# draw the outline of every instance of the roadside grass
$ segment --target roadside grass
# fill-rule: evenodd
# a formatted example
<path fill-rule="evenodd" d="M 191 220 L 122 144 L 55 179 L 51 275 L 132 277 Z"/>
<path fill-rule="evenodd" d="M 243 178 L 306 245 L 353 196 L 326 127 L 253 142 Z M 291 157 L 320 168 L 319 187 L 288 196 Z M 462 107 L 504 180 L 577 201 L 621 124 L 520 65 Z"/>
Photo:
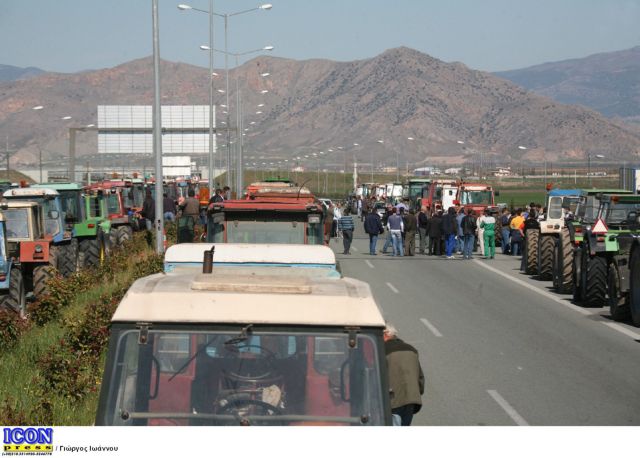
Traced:
<path fill-rule="evenodd" d="M 54 425 L 91 425 L 94 421 L 99 392 L 99 383 L 102 373 L 106 351 L 102 352 L 99 364 L 99 376 L 95 377 L 95 385 L 88 394 L 80 399 L 59 396 L 49 390 L 42 392 L 43 375 L 38 361 L 49 352 L 57 350 L 70 327 L 81 318 L 89 307 L 100 302 L 101 297 L 127 287 L 136 279 L 137 262 L 126 263 L 126 268 L 115 274 L 113 281 L 95 284 L 89 289 L 78 294 L 69 306 L 62 310 L 60 317 L 41 326 L 34 326 L 22 336 L 16 346 L 0 354 L 0 400 L 4 400 L 1 409 L 16 413 L 17 419 L 24 418 L 36 423 L 39 418 L 46 418 L 45 411 L 50 410 Z M 148 258 L 150 251 L 136 254 L 138 261 Z"/>

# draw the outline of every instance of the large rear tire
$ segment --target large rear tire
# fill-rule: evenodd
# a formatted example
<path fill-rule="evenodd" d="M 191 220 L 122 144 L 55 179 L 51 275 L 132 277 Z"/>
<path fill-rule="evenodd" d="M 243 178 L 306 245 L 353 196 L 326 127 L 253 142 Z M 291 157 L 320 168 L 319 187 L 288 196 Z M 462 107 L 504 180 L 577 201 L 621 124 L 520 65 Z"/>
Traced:
<path fill-rule="evenodd" d="M 117 242 L 119 246 L 121 246 L 132 239 L 133 233 L 133 229 L 128 225 L 124 226 L 120 226 L 118 227 L 116 232 L 117 236 Z"/>
<path fill-rule="evenodd" d="M 609 265 L 607 283 L 608 287 L 607 290 L 608 300 L 611 316 L 616 321 L 622 321 L 628 318 L 629 314 L 629 307 L 627 302 L 628 296 L 624 295 L 620 292 L 620 279 L 618 270 L 614 262 Z"/>
<path fill-rule="evenodd" d="M 19 268 L 14 266 L 11 270 L 10 275 L 10 285 L 9 290 L 0 300 L 0 308 L 6 308 L 11 310 L 18 314 L 22 318 L 26 318 L 26 297 L 24 281 L 22 273 Z"/>
<path fill-rule="evenodd" d="M 567 228 L 563 228 L 555 245 L 555 261 L 556 265 L 554 275 L 555 275 L 554 282 L 555 291 L 560 294 L 570 294 L 573 290 L 574 286 L 573 275 L 573 270 L 574 252 L 569 232 Z"/>
<path fill-rule="evenodd" d="M 59 251 L 58 270 L 62 276 L 67 277 L 76 271 L 77 265 L 78 247 L 78 243 L 77 239 L 72 239 L 68 245 L 60 246 Z"/>
<path fill-rule="evenodd" d="M 631 320 L 634 326 L 640 327 L 640 250 L 636 247 L 633 251 L 630 262 L 630 299 L 629 303 L 630 307 Z"/>
<path fill-rule="evenodd" d="M 604 257 L 600 256 L 593 256 L 588 259 L 586 263 L 586 280 L 584 302 L 585 307 L 602 307 L 605 305 L 607 288 L 607 263 Z"/>
<path fill-rule="evenodd" d="M 539 280 L 548 280 L 552 279 L 553 264 L 552 261 L 555 237 L 551 235 L 540 235 L 538 242 L 539 249 L 538 254 L 538 261 L 537 272 Z"/>
<path fill-rule="evenodd" d="M 529 275 L 536 275 L 538 266 L 538 252 L 539 234 L 540 234 L 538 229 L 528 229 L 525 234 L 526 240 L 526 254 L 525 252 L 526 259 L 525 272 Z"/>
<path fill-rule="evenodd" d="M 84 239 L 80 241 L 78 258 L 80 267 L 83 268 L 97 267 L 100 265 L 101 255 L 101 242 L 97 239 Z"/>
<path fill-rule="evenodd" d="M 33 270 L 33 293 L 36 298 L 41 298 L 48 294 L 48 284 L 49 280 L 55 277 L 58 269 L 60 254 L 60 247 L 52 245 L 50 245 L 49 252 L 49 263 L 35 266 Z"/>
<path fill-rule="evenodd" d="M 585 254 L 583 252 L 582 248 L 578 248 L 574 251 L 573 272 L 572 276 L 574 285 L 573 290 L 573 301 L 578 304 L 581 303 L 585 295 L 585 284 L 586 280 L 584 276 L 586 269 L 584 263 Z"/>

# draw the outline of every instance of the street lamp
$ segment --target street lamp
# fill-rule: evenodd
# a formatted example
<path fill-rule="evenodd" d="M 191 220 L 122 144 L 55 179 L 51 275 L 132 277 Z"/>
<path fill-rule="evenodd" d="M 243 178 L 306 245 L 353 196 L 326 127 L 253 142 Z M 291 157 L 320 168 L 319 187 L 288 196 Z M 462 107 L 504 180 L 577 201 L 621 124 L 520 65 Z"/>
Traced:
<path fill-rule="evenodd" d="M 371 180 L 372 184 L 374 180 L 373 178 L 374 170 L 373 171 L 374 165 L 374 159 L 373 150 L 372 148 L 371 155 Z M 382 139 L 378 140 L 377 139 L 377 143 L 382 145 L 383 143 L 384 145 L 384 140 L 380 140 Z"/>
<path fill-rule="evenodd" d="M 10 164 L 10 155 L 18 150 L 9 150 L 9 137 L 7 134 L 6 139 L 6 148 L 5 153 L 6 165 L 6 169 L 7 179 L 9 182 Z M 44 109 L 44 106 L 40 105 L 29 108 L 34 111 L 39 111 Z M 23 112 L 29 110 L 20 110 L 20 111 L 13 113 L 15 114 Z M 42 177 L 41 180 L 42 182 Z"/>
<path fill-rule="evenodd" d="M 228 21 L 229 17 L 237 16 L 259 10 L 267 11 L 272 9 L 273 5 L 268 3 L 252 8 L 231 13 L 225 13 L 221 14 L 213 11 L 213 0 L 210 0 L 210 7 L 208 11 L 198 9 L 186 4 L 177 5 L 180 10 L 193 10 L 209 14 L 212 25 L 214 15 L 224 19 L 224 25 L 225 47 L 224 51 L 225 59 L 226 87 L 226 104 L 229 105 L 229 75 L 228 56 L 233 54 L 228 52 Z M 227 128 L 227 183 L 231 188 L 232 184 L 230 180 L 231 170 L 231 152 L 230 147 L 231 141 L 229 128 Z M 210 60 L 213 61 L 213 39 L 211 39 L 209 44 Z M 229 115 L 227 112 L 227 124 L 229 124 Z M 241 165 L 238 167 L 241 169 Z"/>
<path fill-rule="evenodd" d="M 587 173 L 588 179 L 588 183 L 589 187 L 592 187 L 591 168 L 591 158 L 592 154 L 591 153 L 587 153 L 588 165 L 588 169 Z M 593 156 L 598 159 L 602 159 L 606 157 L 605 156 L 601 154 L 597 154 Z"/>
<path fill-rule="evenodd" d="M 243 139 L 241 134 L 243 126 L 242 127 L 241 104 L 241 96 L 239 86 L 239 75 L 236 71 L 236 97 L 237 111 L 236 127 L 239 139 L 237 163 L 236 166 L 236 193 L 238 197 L 242 194 L 243 186 L 243 166 L 242 162 L 243 148 Z M 230 56 L 235 57 L 235 62 L 236 68 L 239 66 L 238 57 L 265 51 L 272 51 L 275 46 L 269 45 L 256 49 L 240 53 L 234 53 L 217 49 L 213 51 L 224 54 L 225 57 Z M 262 90 L 262 94 L 269 92 L 266 90 Z M 262 114 L 262 110 L 255 113 L 258 114 Z M 229 156 L 228 164 L 232 163 Z M 227 127 L 227 131 L 229 132 L 229 127 Z M 228 89 L 227 91 L 227 98 L 228 96 Z"/>
<path fill-rule="evenodd" d="M 209 166 L 208 181 L 209 197 L 213 196 L 214 192 L 214 179 L 213 174 L 215 173 L 214 166 L 214 132 L 213 85 L 214 72 L 213 69 L 214 58 L 213 54 L 214 40 L 214 21 L 213 0 L 209 0 L 209 10 L 202 10 L 186 4 L 179 4 L 178 9 L 182 11 L 191 10 L 209 14 L 209 44 L 208 48 L 209 52 L 209 146 L 209 161 L 208 159 Z"/>

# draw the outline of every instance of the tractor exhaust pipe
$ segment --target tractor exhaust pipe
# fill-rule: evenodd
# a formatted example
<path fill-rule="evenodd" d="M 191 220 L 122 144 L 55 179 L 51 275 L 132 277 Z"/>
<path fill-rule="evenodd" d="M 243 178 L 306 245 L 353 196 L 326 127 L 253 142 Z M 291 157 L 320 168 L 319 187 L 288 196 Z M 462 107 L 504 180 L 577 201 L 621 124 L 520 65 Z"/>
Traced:
<path fill-rule="evenodd" d="M 204 253 L 203 268 L 202 273 L 205 274 L 212 274 L 213 262 L 213 258 L 215 249 L 215 245 L 213 245 L 210 250 L 205 251 Z"/>

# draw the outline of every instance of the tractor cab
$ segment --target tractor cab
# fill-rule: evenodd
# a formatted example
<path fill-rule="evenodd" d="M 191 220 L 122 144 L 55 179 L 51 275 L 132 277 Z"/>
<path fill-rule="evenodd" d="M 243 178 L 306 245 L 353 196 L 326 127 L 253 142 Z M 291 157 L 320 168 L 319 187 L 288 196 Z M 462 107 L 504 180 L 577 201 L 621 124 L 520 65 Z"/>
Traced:
<path fill-rule="evenodd" d="M 286 426 L 301 425 L 368 426 L 391 425 L 391 416 L 383 337 L 385 322 L 367 284 L 351 278 L 340 279 L 301 275 L 273 276 L 259 267 L 249 275 L 231 270 L 215 270 L 209 266 L 212 273 L 189 272 L 151 275 L 135 282 L 120 303 L 112 319 L 110 341 L 95 425 L 134 426 L 198 425 L 215 426 Z"/>
<path fill-rule="evenodd" d="M 210 205 L 207 214 L 207 242 L 218 243 L 293 244 L 322 245 L 324 241 L 324 212 L 322 206 L 308 189 L 288 186 L 282 187 L 269 185 L 247 193 L 247 198 L 242 200 L 230 200 Z"/>
<path fill-rule="evenodd" d="M 21 188 L 9 189 L 3 194 L 4 198 L 10 201 L 17 201 L 15 200 L 34 202 L 42 206 L 45 222 L 45 234 L 53 239 L 54 243 L 59 243 L 71 240 L 73 233 L 73 229 L 69 230 L 65 221 L 65 213 L 62 208 L 62 202 L 59 192 L 53 189 L 44 187 L 33 187 L 29 188 Z"/>

